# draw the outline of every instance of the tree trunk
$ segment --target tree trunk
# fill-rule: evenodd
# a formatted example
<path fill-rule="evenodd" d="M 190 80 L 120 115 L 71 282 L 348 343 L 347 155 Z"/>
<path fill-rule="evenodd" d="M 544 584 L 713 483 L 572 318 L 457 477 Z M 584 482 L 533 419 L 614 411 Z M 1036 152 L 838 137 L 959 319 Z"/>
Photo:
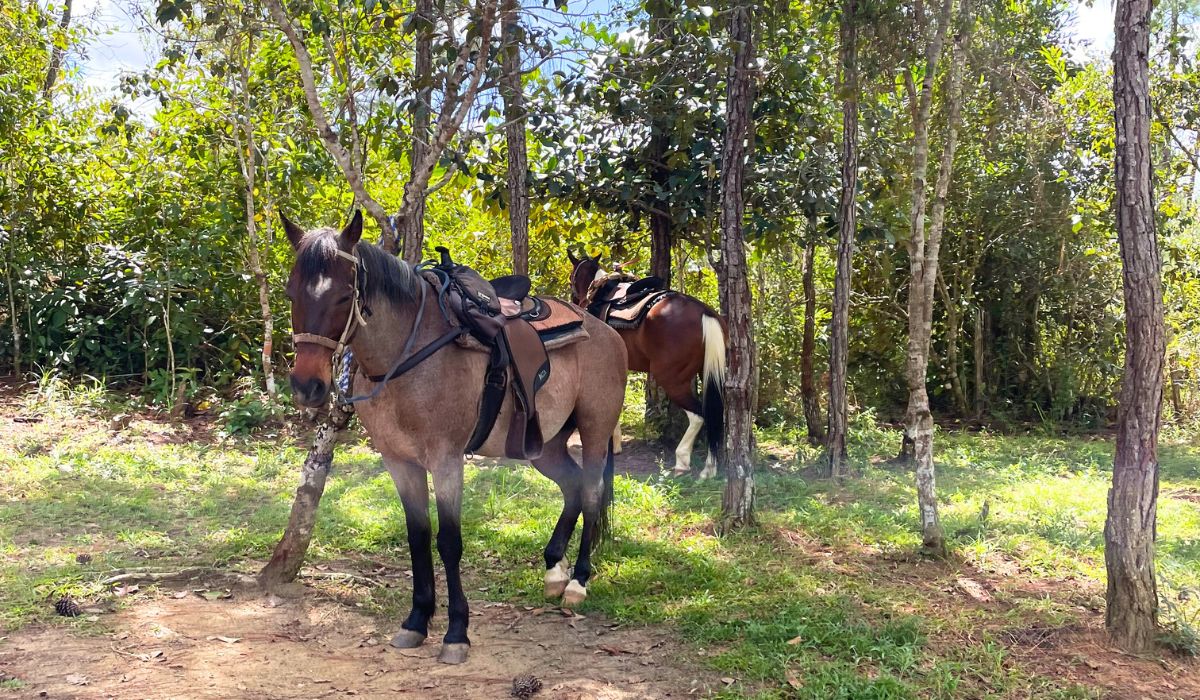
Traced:
<path fill-rule="evenodd" d="M 71 20 L 72 6 L 72 0 L 64 0 L 63 8 L 58 26 L 58 34 L 52 37 L 52 45 L 50 56 L 49 65 L 42 89 L 43 98 L 49 101 L 53 87 L 57 81 L 65 54 L 68 39 L 66 35 Z"/>
<path fill-rule="evenodd" d="M 251 272 L 257 284 L 260 309 L 264 332 L 261 350 L 261 360 L 266 392 L 273 399 L 277 394 L 273 366 L 273 317 L 270 306 L 269 283 L 261 263 L 259 248 L 259 237 L 257 231 L 255 191 L 257 186 L 256 152 L 249 82 L 249 64 L 253 56 L 253 34 L 246 33 L 246 53 L 240 60 L 239 88 L 242 100 L 242 112 L 239 127 L 242 131 L 242 138 L 238 138 L 237 127 L 233 131 L 245 186 L 244 197 L 246 220 L 248 260 Z M 237 53 L 241 51 L 241 37 L 235 39 Z"/>
<path fill-rule="evenodd" d="M 858 149 L 857 0 L 843 0 L 840 34 L 840 58 L 842 74 L 843 112 L 843 135 L 841 171 L 842 183 L 839 206 L 839 230 L 834 290 L 830 327 L 829 388 L 829 423 L 824 470 L 827 477 L 836 478 L 843 476 L 845 471 L 848 412 L 847 382 L 849 306 L 856 230 L 856 202 Z"/>
<path fill-rule="evenodd" d="M 804 297 L 804 311 L 800 376 L 802 402 L 810 444 L 817 445 L 824 441 L 824 427 L 822 423 L 820 404 L 814 379 L 815 321 L 816 304 L 813 271 L 815 252 L 815 225 L 811 225 L 804 255 L 802 278 L 802 286 Z"/>
<path fill-rule="evenodd" d="M 1121 0 L 1117 3 L 1114 60 L 1114 93 L 1116 144 L 1117 229 L 1122 260 L 1126 326 L 1126 359 L 1119 402 L 1115 458 L 1105 531 L 1105 559 L 1108 579 L 1106 625 L 1114 644 L 1136 652 L 1151 648 L 1157 632 L 1157 594 L 1154 566 L 1158 480 L 1157 443 L 1161 414 L 1165 344 L 1160 258 L 1156 238 L 1150 161 L 1149 30 L 1152 0 Z"/>
<path fill-rule="evenodd" d="M 512 270 L 514 274 L 527 275 L 529 267 L 529 251 L 528 228 L 530 207 L 527 184 L 527 159 L 525 105 L 522 83 L 520 43 L 520 28 L 518 24 L 519 0 L 503 0 L 501 12 L 502 62 L 502 91 L 504 102 L 508 156 L 507 181 L 509 196 L 508 206 L 512 249 Z"/>
<path fill-rule="evenodd" d="M 925 76 L 919 104 L 914 111 L 914 167 L 910 234 L 909 332 L 906 373 L 909 395 L 905 438 L 914 462 L 923 545 L 935 554 L 944 554 L 945 544 L 937 508 L 933 437 L 934 427 L 926 385 L 930 339 L 932 334 L 932 306 L 945 204 L 952 167 L 961 89 L 961 77 L 968 23 L 964 22 L 955 42 L 946 92 L 948 99 L 948 129 L 936 186 L 934 208 L 928 233 L 925 226 L 925 194 L 928 163 L 928 129 L 933 85 L 945 35 L 951 16 L 951 0 L 944 0 L 934 38 L 927 47 Z"/>
<path fill-rule="evenodd" d="M 958 338 L 961 322 L 961 315 L 959 306 L 960 298 L 951 295 L 942 275 L 939 273 L 937 280 L 937 288 L 946 312 L 946 354 L 947 372 L 955 402 L 955 407 L 961 417 L 965 417 L 969 411 L 960 375 L 960 364 L 958 352 Z"/>
<path fill-rule="evenodd" d="M 676 444 L 681 438 L 686 428 L 687 422 L 682 412 L 675 409 L 664 391 L 648 375 L 645 392 L 645 424 L 652 433 L 658 435 L 663 442 L 672 445 Z M 650 217 L 651 247 L 650 274 L 659 277 L 668 283 L 671 279 L 672 263 L 672 224 L 669 216 L 651 212 Z M 652 144 L 651 149 L 659 149 L 659 159 L 665 152 L 665 142 L 658 145 Z M 656 206 L 664 206 L 661 202 Z"/>
<path fill-rule="evenodd" d="M 14 250 L 16 237 L 11 231 L 7 237 L 5 268 L 6 286 L 7 291 L 9 320 L 13 338 L 13 349 L 12 353 L 13 371 L 14 376 L 19 378 L 21 374 L 22 357 L 21 346 L 21 328 L 17 311 L 16 294 L 16 288 L 13 281 L 12 270 L 16 256 Z"/>
<path fill-rule="evenodd" d="M 743 183 L 746 160 L 747 140 L 752 138 L 751 109 L 753 90 L 752 60 L 753 50 L 750 5 L 740 3 L 731 10 L 730 39 L 734 54 L 729 73 L 727 100 L 727 120 L 722 157 L 720 227 L 724 311 L 728 325 L 727 372 L 725 391 L 726 452 L 725 457 L 727 478 L 722 507 L 722 530 L 727 531 L 752 524 L 754 519 L 753 442 L 753 407 L 754 345 L 751 316 L 751 300 L 743 229 L 744 203 Z"/>
<path fill-rule="evenodd" d="M 258 584 L 268 589 L 277 585 L 293 581 L 301 568 L 315 528 L 317 510 L 332 464 L 333 450 L 338 434 L 346 428 L 353 413 L 351 406 L 333 405 L 316 430 L 313 442 L 301 472 L 301 482 L 297 489 L 285 533 L 275 547 L 271 559 L 258 575 Z"/>
<path fill-rule="evenodd" d="M 416 95 L 411 112 L 412 126 L 409 181 L 406 185 L 406 199 L 410 194 L 407 189 L 418 184 L 418 171 L 430 148 L 430 135 L 431 105 L 433 89 L 432 62 L 432 49 L 434 24 L 433 9 L 433 0 L 416 0 L 415 13 L 417 28 L 414 53 L 414 72 L 416 83 Z M 394 252 L 398 249 L 405 260 L 411 263 L 419 262 L 423 253 L 425 201 L 423 194 L 425 183 L 420 183 L 421 195 L 412 192 L 414 199 L 409 211 L 398 219 L 400 242 L 393 244 Z"/>
<path fill-rule="evenodd" d="M 977 306 L 974 321 L 973 345 L 974 357 L 974 410 L 976 418 L 982 418 L 986 401 L 986 391 L 985 356 L 984 321 L 985 313 L 982 306 Z"/>
<path fill-rule="evenodd" d="M 906 363 L 906 379 L 909 395 L 904 432 L 899 461 L 910 465 L 916 457 L 915 447 L 922 420 L 922 410 L 928 414 L 928 399 L 925 386 L 925 376 L 928 353 L 921 338 L 929 335 L 923 332 L 922 324 L 924 316 L 922 305 L 924 286 L 922 282 L 926 238 L 925 223 L 927 178 L 929 153 L 928 132 L 936 69 L 940 59 L 951 12 L 951 0 L 943 0 L 935 31 L 926 48 L 924 76 L 921 93 L 909 95 L 915 101 L 912 107 L 913 133 L 913 170 L 911 187 L 910 236 L 907 246 L 910 260 L 908 311 L 909 334 Z M 930 416 L 928 423 L 932 443 L 932 421 Z"/>

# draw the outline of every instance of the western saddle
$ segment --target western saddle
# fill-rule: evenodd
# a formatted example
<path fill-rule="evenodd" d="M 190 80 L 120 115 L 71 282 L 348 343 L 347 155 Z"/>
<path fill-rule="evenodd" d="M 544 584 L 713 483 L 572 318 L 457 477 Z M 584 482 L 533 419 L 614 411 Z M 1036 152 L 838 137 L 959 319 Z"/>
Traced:
<path fill-rule="evenodd" d="M 504 401 L 507 387 L 511 387 L 515 408 L 506 440 L 505 453 L 509 458 L 530 459 L 540 456 L 544 442 L 536 406 L 536 395 L 549 378 L 551 370 L 547 347 L 559 347 L 587 338 L 582 316 L 575 307 L 556 298 L 529 296 L 531 282 L 527 276 L 509 275 L 488 281 L 471 268 L 454 262 L 447 248 L 437 247 L 441 257 L 439 264 L 421 266 L 421 271 L 439 290 L 439 304 L 448 320 L 463 327 L 467 333 L 458 338 L 459 345 L 469 349 L 490 353 L 477 423 L 466 450 L 472 453 L 483 444 L 492 430 Z"/>
<path fill-rule="evenodd" d="M 674 294 L 660 277 L 652 276 L 640 279 L 624 272 L 615 272 L 599 278 L 590 285 L 585 302 L 588 312 L 600 318 L 613 327 L 619 329 L 636 329 L 652 307 Z"/>

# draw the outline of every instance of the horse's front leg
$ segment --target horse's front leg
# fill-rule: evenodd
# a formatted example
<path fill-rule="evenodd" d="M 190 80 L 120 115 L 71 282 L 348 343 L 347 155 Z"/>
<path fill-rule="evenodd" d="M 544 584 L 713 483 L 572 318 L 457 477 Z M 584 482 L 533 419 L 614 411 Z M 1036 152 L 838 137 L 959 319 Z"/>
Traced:
<path fill-rule="evenodd" d="M 421 466 L 407 461 L 395 464 L 388 462 L 387 466 L 401 498 L 405 513 L 408 540 L 412 565 L 413 581 L 412 608 L 400 631 L 390 643 L 397 648 L 414 648 L 422 645 L 428 633 L 428 622 L 435 609 L 435 594 L 431 542 L 431 527 L 428 509 L 428 494 L 427 471 Z"/>
<path fill-rule="evenodd" d="M 460 564 L 463 551 L 460 520 L 463 483 L 463 467 L 462 458 L 450 458 L 433 471 L 435 497 L 438 511 L 439 527 L 437 537 L 438 550 L 445 568 L 449 602 L 449 623 L 438 659 L 441 663 L 460 664 L 467 660 L 470 643 L 467 633 L 469 614 L 468 602 L 463 589 L 460 573 Z"/>

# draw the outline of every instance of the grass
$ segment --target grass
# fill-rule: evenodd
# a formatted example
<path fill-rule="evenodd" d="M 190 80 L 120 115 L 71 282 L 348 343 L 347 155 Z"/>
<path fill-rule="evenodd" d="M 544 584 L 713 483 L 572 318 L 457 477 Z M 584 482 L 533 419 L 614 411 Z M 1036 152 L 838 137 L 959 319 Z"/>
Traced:
<path fill-rule="evenodd" d="M 912 475 L 872 465 L 870 456 L 894 454 L 899 436 L 876 428 L 865 418 L 857 422 L 850 451 L 862 474 L 842 484 L 807 481 L 797 474 L 812 456 L 796 437 L 779 432 L 762 437 L 768 450 L 785 456 L 758 474 L 759 529 L 718 538 L 711 534 L 723 484 L 671 480 L 658 476 L 617 478 L 614 542 L 600 554 L 586 609 L 628 623 L 673 625 L 696 660 L 735 680 L 723 697 L 818 698 L 1096 697 L 1097 691 L 1048 676 L 1014 658 L 1005 632 L 1073 624 L 1102 602 L 1102 532 L 1112 447 L 1104 440 L 940 434 L 937 441 L 942 517 L 955 557 L 949 564 L 914 557 L 918 544 Z M 121 567 L 254 566 L 242 562 L 266 559 L 284 523 L 304 445 L 285 438 L 164 443 L 137 422 L 118 439 L 93 420 L 66 434 L 17 437 L 16 449 L 0 451 L 0 629 L 52 619 L 51 598 L 68 592 L 86 600 L 103 596 L 98 580 Z M 532 470 L 473 462 L 466 471 L 464 572 L 472 597 L 541 604 L 542 549 L 561 504 L 556 487 Z M 366 557 L 408 567 L 402 510 L 376 454 L 362 443 L 339 451 L 311 552 L 312 561 L 352 565 Z M 1200 447 L 1183 443 L 1163 447 L 1157 564 L 1168 595 L 1200 588 Z M 362 589 L 360 602 L 366 610 L 397 622 L 408 608 L 407 589 Z M 997 606 L 968 605 L 945 590 L 959 576 L 994 580 Z M 1174 605 L 1179 616 L 1194 615 L 1194 595 Z M 1036 584 L 1032 590 L 1006 586 L 1008 579 Z"/>

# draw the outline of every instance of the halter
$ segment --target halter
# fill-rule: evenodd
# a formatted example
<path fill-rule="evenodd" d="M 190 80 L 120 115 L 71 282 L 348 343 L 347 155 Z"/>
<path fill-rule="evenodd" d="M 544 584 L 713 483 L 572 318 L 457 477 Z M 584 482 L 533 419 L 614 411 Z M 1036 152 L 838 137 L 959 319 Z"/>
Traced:
<path fill-rule="evenodd" d="M 310 343 L 322 346 L 333 350 L 335 357 L 339 356 L 360 325 L 364 327 L 368 324 L 362 314 L 361 295 L 359 279 L 361 265 L 358 257 L 339 249 L 335 249 L 336 256 L 352 263 L 353 275 L 352 286 L 353 290 L 352 307 L 340 337 L 336 340 L 321 335 L 308 333 L 293 333 L 293 344 Z"/>

